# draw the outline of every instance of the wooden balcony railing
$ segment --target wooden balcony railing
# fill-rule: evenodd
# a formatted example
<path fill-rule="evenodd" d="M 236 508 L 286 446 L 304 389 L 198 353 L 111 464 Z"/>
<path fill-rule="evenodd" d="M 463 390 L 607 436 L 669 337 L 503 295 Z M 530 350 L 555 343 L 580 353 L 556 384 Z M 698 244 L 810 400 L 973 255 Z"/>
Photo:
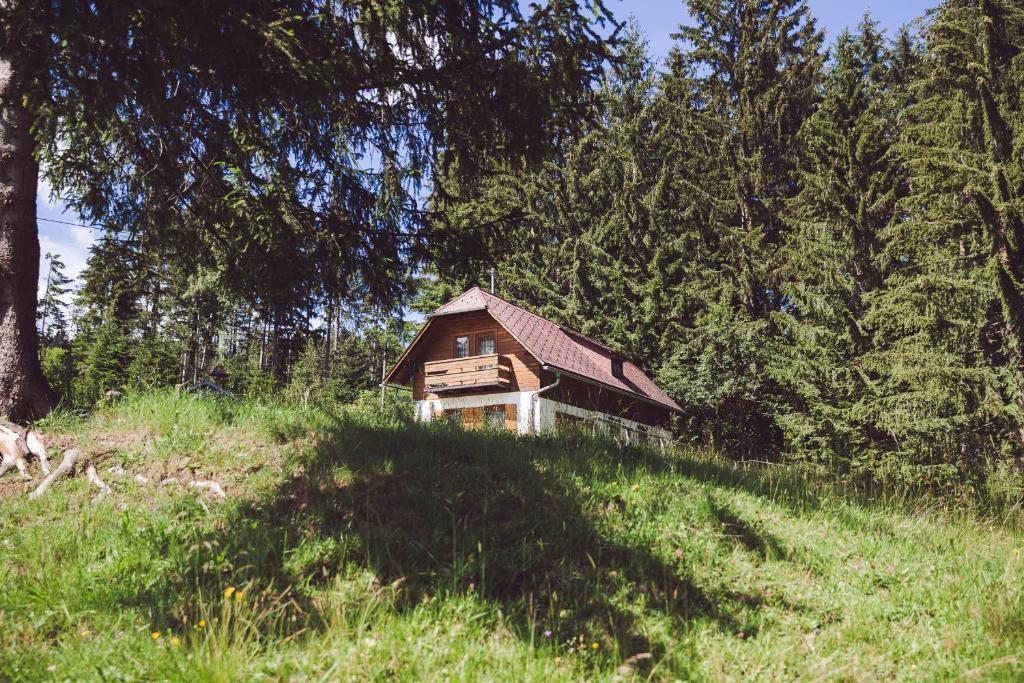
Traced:
<path fill-rule="evenodd" d="M 429 362 L 425 363 L 425 389 L 430 392 L 439 393 L 487 387 L 510 388 L 512 372 L 511 364 L 506 357 L 496 354 L 485 355 Z"/>

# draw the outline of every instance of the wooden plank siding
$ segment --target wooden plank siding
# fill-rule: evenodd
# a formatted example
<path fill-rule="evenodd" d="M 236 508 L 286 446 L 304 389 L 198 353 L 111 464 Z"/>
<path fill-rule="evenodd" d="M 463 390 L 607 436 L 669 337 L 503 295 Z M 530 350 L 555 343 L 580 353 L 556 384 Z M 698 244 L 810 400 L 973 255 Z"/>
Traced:
<path fill-rule="evenodd" d="M 426 390 L 424 363 L 448 360 L 454 358 L 454 341 L 456 336 L 471 335 L 471 344 L 475 344 L 475 335 L 484 332 L 493 332 L 495 336 L 495 354 L 504 357 L 511 369 L 508 388 L 500 391 L 517 391 L 534 390 L 540 388 L 540 363 L 485 311 L 474 311 L 435 318 L 415 352 L 414 356 L 406 360 L 413 365 L 413 396 L 415 400 L 436 399 L 442 394 Z M 477 390 L 467 389 L 462 395 L 494 393 L 496 389 L 492 386 Z"/>

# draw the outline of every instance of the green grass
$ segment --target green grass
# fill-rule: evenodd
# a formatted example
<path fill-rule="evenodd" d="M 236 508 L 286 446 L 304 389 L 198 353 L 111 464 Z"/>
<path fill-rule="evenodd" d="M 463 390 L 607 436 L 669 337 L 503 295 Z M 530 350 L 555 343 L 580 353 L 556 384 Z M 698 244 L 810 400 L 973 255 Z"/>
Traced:
<path fill-rule="evenodd" d="M 851 680 L 1020 679 L 1024 674 L 1024 540 L 1018 532 L 922 501 L 864 502 L 786 468 L 741 469 L 704 452 L 656 453 L 578 438 L 532 438 L 391 423 L 350 413 L 333 415 L 270 404 L 224 403 L 162 393 L 132 397 L 86 420 L 57 415 L 41 426 L 55 443 L 74 443 L 95 454 L 115 495 L 96 503 L 83 477 L 62 482 L 40 501 L 29 501 L 19 492 L 0 500 L 0 680 L 624 680 Z M 229 493 L 222 503 L 155 480 L 178 473 L 218 479 Z M 122 464 L 130 475 L 118 480 L 105 469 Z M 135 472 L 150 476 L 150 485 L 133 483 Z"/>

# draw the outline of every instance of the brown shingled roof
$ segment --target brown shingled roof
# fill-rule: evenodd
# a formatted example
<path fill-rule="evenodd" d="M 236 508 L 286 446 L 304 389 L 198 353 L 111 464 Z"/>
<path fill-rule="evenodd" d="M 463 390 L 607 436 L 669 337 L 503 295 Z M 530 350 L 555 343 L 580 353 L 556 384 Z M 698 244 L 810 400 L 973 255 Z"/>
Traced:
<path fill-rule="evenodd" d="M 473 287 L 461 295 L 443 305 L 427 317 L 434 317 L 480 310 L 486 310 L 541 363 L 652 401 L 679 412 L 680 407 L 641 370 L 634 364 L 609 348 L 579 333 L 552 322 L 477 287 Z M 623 358 L 623 379 L 611 374 L 612 358 Z"/>

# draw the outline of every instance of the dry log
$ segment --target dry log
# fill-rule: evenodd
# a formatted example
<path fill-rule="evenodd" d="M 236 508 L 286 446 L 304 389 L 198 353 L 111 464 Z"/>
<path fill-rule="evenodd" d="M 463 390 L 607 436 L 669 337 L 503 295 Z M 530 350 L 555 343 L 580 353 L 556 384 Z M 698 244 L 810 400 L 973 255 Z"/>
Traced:
<path fill-rule="evenodd" d="M 70 449 L 64 452 L 64 457 L 60 465 L 46 476 L 35 490 L 29 494 L 29 499 L 35 499 L 45 494 L 48 489 L 54 481 L 68 473 L 73 469 L 80 453 L 77 449 Z"/>

